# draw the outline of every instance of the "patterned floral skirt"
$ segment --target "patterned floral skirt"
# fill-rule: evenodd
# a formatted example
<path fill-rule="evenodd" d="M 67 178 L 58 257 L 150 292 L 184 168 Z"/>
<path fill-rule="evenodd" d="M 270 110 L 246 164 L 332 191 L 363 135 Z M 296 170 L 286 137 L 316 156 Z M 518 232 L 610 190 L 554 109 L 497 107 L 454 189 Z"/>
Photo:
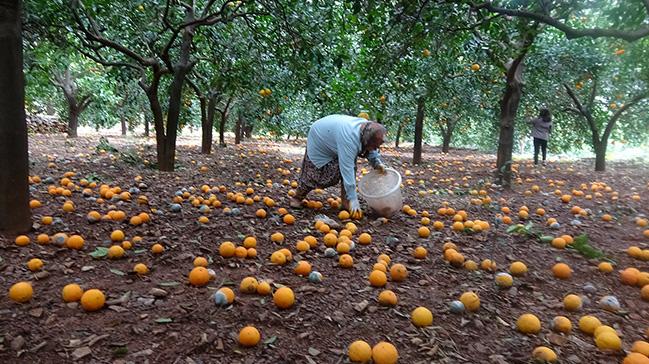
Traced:
<path fill-rule="evenodd" d="M 304 196 L 309 192 L 317 188 L 326 188 L 338 184 L 341 180 L 341 175 L 337 157 L 319 169 L 317 168 L 309 158 L 306 152 L 302 163 L 301 172 L 299 179 L 299 184 L 297 192 L 299 195 Z"/>

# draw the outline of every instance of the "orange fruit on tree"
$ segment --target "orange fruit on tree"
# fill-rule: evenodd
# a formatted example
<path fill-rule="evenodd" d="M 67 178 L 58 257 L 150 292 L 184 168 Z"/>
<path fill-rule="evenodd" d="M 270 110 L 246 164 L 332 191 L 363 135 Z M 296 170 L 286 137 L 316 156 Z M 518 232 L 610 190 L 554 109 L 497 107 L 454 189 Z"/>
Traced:
<path fill-rule="evenodd" d="M 240 330 L 239 337 L 239 344 L 245 347 L 251 347 L 257 345 L 260 340 L 261 336 L 257 328 L 253 326 L 246 326 Z"/>
<path fill-rule="evenodd" d="M 273 300 L 276 306 L 282 309 L 287 309 L 293 306 L 295 301 L 295 297 L 293 291 L 288 287 L 284 286 L 276 290 L 273 296 Z"/>
<path fill-rule="evenodd" d="M 374 364 L 396 364 L 398 361 L 399 355 L 397 350 L 395 346 L 390 343 L 386 342 L 378 342 L 372 349 L 372 359 Z"/>
<path fill-rule="evenodd" d="M 91 289 L 84 292 L 81 297 L 80 301 L 81 305 L 85 311 L 96 311 L 100 309 L 104 306 L 105 302 L 105 295 L 101 290 L 97 289 Z"/>
<path fill-rule="evenodd" d="M 386 306 L 390 306 L 392 307 L 397 305 L 398 299 L 396 295 L 393 291 L 389 290 L 384 290 L 379 293 L 378 297 L 378 301 L 380 305 Z"/>
<path fill-rule="evenodd" d="M 365 363 L 369 362 L 372 357 L 372 349 L 368 343 L 362 340 L 357 340 L 350 344 L 347 351 L 349 360 L 352 362 L 356 362 Z"/>
<path fill-rule="evenodd" d="M 552 268 L 553 275 L 557 278 L 564 279 L 570 279 L 572 272 L 572 270 L 567 264 L 563 263 L 556 263 Z"/>
<path fill-rule="evenodd" d="M 33 293 L 33 288 L 30 282 L 19 282 L 12 285 L 9 290 L 9 298 L 14 301 L 20 303 L 24 303 L 32 299 Z"/>
<path fill-rule="evenodd" d="M 62 292 L 62 299 L 66 302 L 76 302 L 80 300 L 84 292 L 82 288 L 77 284 L 72 283 L 74 284 L 69 284 L 63 287 Z"/>
<path fill-rule="evenodd" d="M 373 287 L 383 287 L 386 285 L 387 281 L 387 277 L 385 273 L 379 270 L 375 270 L 370 273 L 370 274 L 368 278 L 370 283 Z"/>
<path fill-rule="evenodd" d="M 207 284 L 210 280 L 210 276 L 208 270 L 204 267 L 194 267 L 190 272 L 188 277 L 189 283 L 195 286 L 203 286 Z"/>

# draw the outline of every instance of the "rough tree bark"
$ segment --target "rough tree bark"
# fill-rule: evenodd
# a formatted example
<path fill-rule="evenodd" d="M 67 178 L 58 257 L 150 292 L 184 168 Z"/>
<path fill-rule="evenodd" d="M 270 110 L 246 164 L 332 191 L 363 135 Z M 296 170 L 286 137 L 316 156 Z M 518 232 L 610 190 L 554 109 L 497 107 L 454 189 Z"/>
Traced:
<path fill-rule="evenodd" d="M 0 69 L 0 166 L 0 226 L 0 230 L 12 233 L 25 232 L 31 227 L 31 215 L 29 206 L 28 167 L 28 144 L 26 119 L 24 107 L 24 85 L 21 22 L 22 2 L 18 0 L 0 1 Z"/>
<path fill-rule="evenodd" d="M 527 52 L 523 51 L 517 58 L 507 64 L 506 83 L 505 92 L 501 101 L 500 116 L 500 127 L 499 142 L 497 156 L 497 179 L 499 184 L 506 188 L 511 187 L 511 170 L 512 156 L 514 141 L 514 129 L 515 119 L 520 102 L 522 91 L 522 84 L 523 60 Z"/>
<path fill-rule="evenodd" d="M 219 146 L 222 147 L 226 147 L 225 138 L 225 130 L 229 114 L 229 110 L 231 103 L 233 99 L 231 96 L 227 101 L 222 110 L 218 110 L 221 115 L 219 126 Z"/>
<path fill-rule="evenodd" d="M 399 148 L 399 145 L 402 132 L 404 124 L 407 122 L 408 118 L 404 118 L 404 120 L 399 122 L 396 133 L 395 140 L 395 148 Z"/>
<path fill-rule="evenodd" d="M 149 137 L 150 135 L 150 116 L 148 112 L 145 112 L 144 115 L 144 135 L 145 137 Z"/>
<path fill-rule="evenodd" d="M 241 114 L 239 114 L 235 123 L 235 143 L 236 145 L 240 144 L 241 140 L 243 123 L 243 118 Z"/>
<path fill-rule="evenodd" d="M 442 153 L 449 153 L 451 140 L 452 140 L 452 136 L 458 120 L 445 119 L 443 123 L 445 124 L 440 126 L 442 138 Z"/>
<path fill-rule="evenodd" d="M 645 92 L 637 95 L 623 105 L 606 121 L 603 133 L 600 130 L 592 113 L 594 102 L 596 98 L 597 89 L 598 85 L 597 78 L 593 78 L 593 84 L 588 102 L 585 106 L 579 98 L 573 91 L 568 84 L 564 83 L 564 88 L 573 102 L 575 109 L 568 109 L 584 118 L 587 126 L 591 133 L 592 146 L 595 154 L 595 171 L 604 171 L 606 167 L 606 155 L 609 138 L 615 125 L 625 111 L 649 97 L 649 93 Z"/>
<path fill-rule="evenodd" d="M 420 96 L 417 101 L 417 111 L 415 123 L 414 145 L 413 154 L 413 164 L 417 164 L 421 163 L 422 159 L 423 130 L 424 117 L 425 105 L 425 96 Z"/>
<path fill-rule="evenodd" d="M 68 106 L 68 137 L 73 138 L 77 138 L 78 121 L 80 114 L 87 108 L 91 101 L 90 95 L 82 96 L 79 100 L 78 89 L 75 80 L 68 68 L 63 74 L 55 74 L 51 82 L 62 90 Z"/>

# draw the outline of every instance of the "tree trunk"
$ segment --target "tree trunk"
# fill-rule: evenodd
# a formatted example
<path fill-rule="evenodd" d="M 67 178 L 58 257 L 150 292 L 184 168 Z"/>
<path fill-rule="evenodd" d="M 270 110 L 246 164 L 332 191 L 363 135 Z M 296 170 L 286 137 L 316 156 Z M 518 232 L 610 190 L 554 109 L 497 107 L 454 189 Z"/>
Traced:
<path fill-rule="evenodd" d="M 395 148 L 397 148 L 398 150 L 403 127 L 404 122 L 405 124 L 405 120 L 399 122 L 398 127 L 396 132 L 395 141 Z"/>
<path fill-rule="evenodd" d="M 76 138 L 78 135 L 77 131 L 78 127 L 78 113 L 79 113 L 75 106 L 70 104 L 68 108 L 69 111 L 68 120 L 67 134 L 69 138 Z"/>
<path fill-rule="evenodd" d="M 193 28 L 188 26 L 183 32 L 179 61 L 174 70 L 173 75 L 173 79 L 169 87 L 169 91 L 166 130 L 163 141 L 162 148 L 158 147 L 159 152 L 163 152 L 158 155 L 159 170 L 164 171 L 173 171 L 175 164 L 176 141 L 182 100 L 182 90 L 186 75 L 190 71 L 192 66 L 189 59 L 193 35 Z"/>
<path fill-rule="evenodd" d="M 240 144 L 241 140 L 242 124 L 242 116 L 240 115 L 239 114 L 236 122 L 235 125 L 235 143 L 236 145 Z"/>
<path fill-rule="evenodd" d="M 121 114 L 120 118 L 121 130 L 121 135 L 124 136 L 125 136 L 127 132 L 127 128 L 126 119 L 123 114 L 122 116 Z"/>
<path fill-rule="evenodd" d="M 24 105 L 24 82 L 21 25 L 21 17 L 22 1 L 2 1 L 0 5 L 0 68 L 0 165 L 4 166 L 0 170 L 0 231 L 6 231 L 11 233 L 26 232 L 31 226 L 31 215 L 29 206 L 28 167 L 28 143 L 26 119 Z"/>
<path fill-rule="evenodd" d="M 425 106 L 425 98 L 422 96 L 417 99 L 417 111 L 415 125 L 414 145 L 413 156 L 413 164 L 418 164 L 422 162 L 422 153 L 423 131 L 424 114 Z"/>
<path fill-rule="evenodd" d="M 206 97 L 199 97 L 201 117 L 201 136 L 202 134 L 201 143 L 201 154 L 211 154 L 212 138 L 212 132 L 211 134 L 212 127 L 209 123 L 207 113 L 208 103 Z"/>
<path fill-rule="evenodd" d="M 219 125 L 219 146 L 222 147 L 226 147 L 225 138 L 225 130 L 229 113 L 229 108 L 232 101 L 232 97 L 230 97 L 221 111 L 221 117 Z M 215 100 L 214 105 L 216 105 L 216 101 Z"/>
<path fill-rule="evenodd" d="M 442 150 L 443 153 L 449 153 L 450 148 L 451 136 L 452 138 L 452 133 L 450 130 L 442 134 L 443 139 Z"/>
<path fill-rule="evenodd" d="M 253 124 L 246 123 L 243 129 L 243 136 L 247 139 L 253 138 L 252 137 Z"/>
<path fill-rule="evenodd" d="M 147 111 L 144 114 L 144 135 L 145 137 L 149 137 L 150 135 L 150 117 Z"/>
<path fill-rule="evenodd" d="M 595 171 L 605 171 L 606 163 L 606 159 L 605 161 L 606 156 L 607 146 L 607 140 L 602 140 L 598 143 L 594 143 L 595 159 Z"/>
<path fill-rule="evenodd" d="M 497 155 L 497 171 L 498 183 L 506 188 L 511 187 L 511 174 L 512 154 L 514 142 L 514 127 L 515 119 L 520 102 L 522 91 L 522 71 L 523 67 L 522 62 L 525 56 L 524 52 L 515 60 L 510 63 L 507 73 L 507 82 L 505 92 L 501 101 L 500 126 L 499 143 Z"/>

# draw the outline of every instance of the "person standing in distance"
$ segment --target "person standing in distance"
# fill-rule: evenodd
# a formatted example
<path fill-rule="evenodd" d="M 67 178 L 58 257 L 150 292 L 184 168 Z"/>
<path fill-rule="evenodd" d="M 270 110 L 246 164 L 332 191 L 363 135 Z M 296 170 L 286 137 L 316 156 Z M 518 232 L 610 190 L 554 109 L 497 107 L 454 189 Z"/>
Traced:
<path fill-rule="evenodd" d="M 534 149 L 534 164 L 538 165 L 539 150 L 542 152 L 542 162 L 544 166 L 547 155 L 547 145 L 552 128 L 552 120 L 550 111 L 546 108 L 542 108 L 537 118 L 529 120 L 532 128 L 532 133 Z"/>

